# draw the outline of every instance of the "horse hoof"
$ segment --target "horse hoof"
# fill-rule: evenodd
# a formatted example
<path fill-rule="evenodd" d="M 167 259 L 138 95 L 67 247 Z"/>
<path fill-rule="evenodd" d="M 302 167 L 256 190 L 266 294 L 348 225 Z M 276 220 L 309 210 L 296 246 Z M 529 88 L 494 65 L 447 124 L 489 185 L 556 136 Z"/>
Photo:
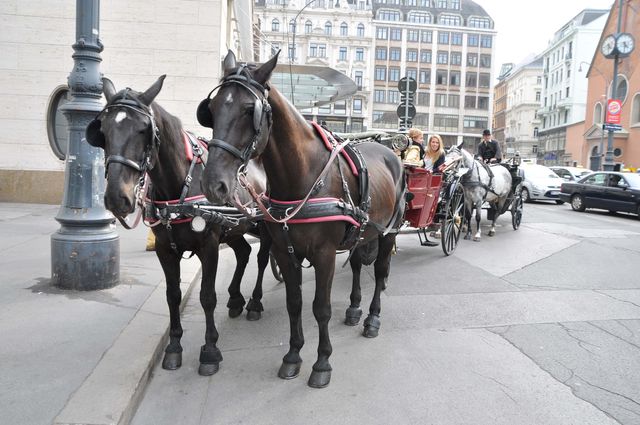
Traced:
<path fill-rule="evenodd" d="M 279 370 L 278 375 L 281 378 L 287 380 L 296 378 L 299 375 L 302 362 L 294 363 L 289 363 L 283 362 Z"/>
<path fill-rule="evenodd" d="M 309 378 L 308 382 L 308 386 L 314 388 L 324 388 L 328 386 L 330 382 L 331 374 L 331 370 L 327 371 L 317 371 L 313 370 Z"/>
<path fill-rule="evenodd" d="M 198 374 L 201 376 L 210 376 L 215 374 L 219 369 L 219 363 L 201 363 L 198 370 Z"/>
<path fill-rule="evenodd" d="M 247 312 L 247 316 L 246 317 L 248 321 L 256 321 L 260 319 L 261 317 L 261 312 L 259 311 L 248 310 Z"/>
<path fill-rule="evenodd" d="M 358 324 L 362 314 L 362 310 L 359 308 L 354 307 L 350 307 L 346 310 L 345 317 L 345 322 L 344 320 L 345 325 L 350 326 L 355 326 Z"/>
<path fill-rule="evenodd" d="M 495 232 L 494 231 L 490 231 L 489 233 L 488 231 L 488 236 L 491 237 L 495 235 Z"/>
<path fill-rule="evenodd" d="M 381 323 L 378 317 L 374 315 L 369 315 L 365 321 L 364 324 L 363 336 L 370 338 L 374 338 L 378 336 L 379 330 Z"/>
<path fill-rule="evenodd" d="M 176 370 L 180 368 L 182 363 L 182 353 L 165 353 L 162 364 L 162 368 L 166 370 Z"/>
<path fill-rule="evenodd" d="M 464 239 L 466 240 L 470 240 L 471 238 L 471 236 L 469 235 L 465 235 Z"/>
<path fill-rule="evenodd" d="M 230 318 L 235 318 L 241 315 L 243 310 L 243 308 L 241 307 L 239 308 L 230 308 L 228 313 Z"/>

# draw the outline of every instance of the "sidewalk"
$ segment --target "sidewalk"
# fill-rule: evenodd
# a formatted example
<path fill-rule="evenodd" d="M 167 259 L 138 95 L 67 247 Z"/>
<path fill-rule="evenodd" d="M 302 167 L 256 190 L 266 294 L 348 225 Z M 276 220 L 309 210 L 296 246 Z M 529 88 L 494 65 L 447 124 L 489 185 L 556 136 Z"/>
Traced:
<path fill-rule="evenodd" d="M 1 354 L 3 374 L 0 390 L 0 409 L 3 423 L 27 425 L 60 424 L 115 424 L 128 422 L 145 387 L 152 365 L 162 352 L 169 321 L 165 297 L 164 275 L 154 252 L 145 252 L 147 228 L 143 226 L 129 231 L 119 227 L 120 245 L 120 284 L 108 290 L 82 292 L 62 290 L 50 285 L 51 264 L 50 237 L 60 227 L 55 217 L 60 207 L 51 205 L 0 203 L 0 285 L 0 334 L 2 338 Z M 193 283 L 199 280 L 200 264 L 196 257 L 181 262 L 183 299 L 188 299 Z"/>

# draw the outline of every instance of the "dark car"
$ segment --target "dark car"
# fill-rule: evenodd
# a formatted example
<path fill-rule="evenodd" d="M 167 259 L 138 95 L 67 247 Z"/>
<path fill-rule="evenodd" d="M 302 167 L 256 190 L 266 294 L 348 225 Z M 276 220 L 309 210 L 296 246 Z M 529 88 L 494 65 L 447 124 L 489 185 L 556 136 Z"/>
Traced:
<path fill-rule="evenodd" d="M 640 175 L 626 172 L 594 172 L 575 182 L 566 182 L 561 185 L 560 199 L 569 203 L 574 211 L 583 211 L 587 208 L 594 208 L 608 210 L 612 212 L 628 212 L 640 215 Z"/>

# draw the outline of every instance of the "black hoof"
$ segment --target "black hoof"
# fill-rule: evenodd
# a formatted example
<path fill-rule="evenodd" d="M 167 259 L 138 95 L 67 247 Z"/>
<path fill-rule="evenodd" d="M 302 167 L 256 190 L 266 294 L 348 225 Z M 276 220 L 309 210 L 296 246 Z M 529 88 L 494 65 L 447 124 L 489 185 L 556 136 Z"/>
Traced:
<path fill-rule="evenodd" d="M 165 353 L 162 364 L 162 368 L 166 370 L 176 370 L 180 368 L 182 364 L 182 353 Z"/>
<path fill-rule="evenodd" d="M 313 370 L 310 376 L 308 381 L 308 385 L 313 388 L 324 388 L 328 386 L 330 382 L 331 376 L 331 370 L 327 371 L 317 371 Z"/>
<path fill-rule="evenodd" d="M 241 307 L 239 308 L 229 308 L 229 313 L 228 313 L 230 318 L 235 318 L 241 315 L 242 314 L 243 308 Z"/>
<path fill-rule="evenodd" d="M 248 312 L 247 310 L 247 315 L 246 317 L 248 321 L 256 321 L 260 319 L 261 317 L 261 312 L 259 311 L 255 311 L 249 310 Z"/>
<path fill-rule="evenodd" d="M 358 324 L 362 314 L 362 310 L 359 308 L 354 307 L 350 307 L 346 310 L 345 317 L 345 325 L 350 326 L 355 326 Z"/>
<path fill-rule="evenodd" d="M 365 321 L 364 324 L 363 336 L 370 338 L 374 338 L 378 336 L 379 330 L 381 324 L 379 318 L 374 315 L 369 315 Z"/>
<path fill-rule="evenodd" d="M 289 363 L 283 362 L 279 370 L 278 375 L 280 378 L 288 380 L 295 378 L 299 375 L 302 362 L 294 363 Z"/>
<path fill-rule="evenodd" d="M 471 238 L 471 236 L 469 235 L 465 235 L 464 239 L 466 240 L 470 240 Z"/>
<path fill-rule="evenodd" d="M 202 376 L 210 376 L 215 374 L 219 369 L 219 363 L 201 363 L 198 370 L 198 374 Z"/>

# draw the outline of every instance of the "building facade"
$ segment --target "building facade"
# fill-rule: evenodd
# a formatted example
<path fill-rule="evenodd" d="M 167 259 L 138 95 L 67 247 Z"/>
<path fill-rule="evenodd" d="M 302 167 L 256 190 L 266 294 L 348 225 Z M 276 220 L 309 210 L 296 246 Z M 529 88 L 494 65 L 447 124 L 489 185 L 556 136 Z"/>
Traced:
<path fill-rule="evenodd" d="M 592 52 L 592 61 L 588 64 L 583 64 L 582 74 L 588 76 L 588 89 L 584 127 L 580 138 L 576 138 L 574 143 L 568 145 L 568 150 L 574 160 L 594 170 L 601 169 L 603 156 L 608 147 L 608 132 L 602 130 L 602 124 L 605 120 L 607 100 L 611 98 L 613 77 L 613 59 L 606 58 L 600 51 L 600 47 L 605 37 L 616 32 L 619 11 L 618 2 L 614 2 L 610 13 L 597 44 Z M 640 168 L 640 73 L 636 70 L 640 65 L 640 48 L 637 44 L 640 40 L 640 13 L 625 2 L 622 11 L 621 32 L 631 33 L 637 42 L 635 48 L 629 56 L 619 59 L 616 87 L 616 98 L 622 101 L 621 121 L 622 131 L 613 133 L 612 146 L 614 163 L 621 168 L 629 168 L 633 170 Z"/>
<path fill-rule="evenodd" d="M 538 112 L 541 123 L 538 134 L 538 162 L 547 165 L 572 163 L 571 155 L 566 152 L 567 140 L 567 127 L 585 119 L 587 91 L 587 80 L 578 71 L 580 64 L 590 60 L 607 18 L 608 10 L 585 9 L 564 25 L 554 35 L 548 46 L 542 53 L 543 63 L 543 76 L 540 108 Z"/>
<path fill-rule="evenodd" d="M 67 78 L 73 65 L 71 45 L 75 43 L 75 2 L 66 0 L 3 0 L 0 15 L 3 25 L 0 35 L 0 126 L 3 130 L 0 134 L 0 201 L 59 203 L 63 193 L 66 147 L 66 119 L 56 108 L 66 101 Z M 248 0 L 227 1 L 196 0 L 188 2 L 154 1 L 152 8 L 146 0 L 109 0 L 100 3 L 100 38 L 105 47 L 101 55 L 101 72 L 113 81 L 117 89 L 128 87 L 139 90 L 147 89 L 161 74 L 168 74 L 158 100 L 168 111 L 181 119 L 185 127 L 203 135 L 210 135 L 210 131 L 198 125 L 194 114 L 198 103 L 219 80 L 222 60 L 231 46 L 242 61 L 253 59 L 251 39 L 240 35 L 251 33 L 252 2 Z"/>
<path fill-rule="evenodd" d="M 373 0 L 374 58 L 371 74 L 373 84 L 372 119 L 371 127 L 378 129 L 397 129 L 399 124 L 397 111 L 400 101 L 398 82 L 403 76 L 417 80 L 415 99 L 416 114 L 412 124 L 430 133 L 440 133 L 447 146 L 464 141 L 468 148 L 473 149 L 480 140 L 481 131 L 490 126 L 493 105 L 491 87 L 495 37 L 494 22 L 484 9 L 472 1 L 450 0 Z"/>
<path fill-rule="evenodd" d="M 293 82 L 295 73 L 291 71 L 291 82 L 287 85 L 287 78 L 282 79 L 283 86 L 277 88 L 292 101 L 307 119 L 325 123 L 331 130 L 339 132 L 359 132 L 365 130 L 368 126 L 371 87 L 367 72 L 371 62 L 372 35 L 370 3 L 364 0 L 317 0 L 311 3 L 299 0 L 286 1 L 282 0 L 257 0 L 255 4 L 258 62 L 264 62 L 280 50 L 279 64 L 312 65 L 332 68 L 351 78 L 357 86 L 357 91 L 353 96 L 330 103 L 318 104 L 318 100 L 310 93 L 307 103 L 303 88 Z"/>

